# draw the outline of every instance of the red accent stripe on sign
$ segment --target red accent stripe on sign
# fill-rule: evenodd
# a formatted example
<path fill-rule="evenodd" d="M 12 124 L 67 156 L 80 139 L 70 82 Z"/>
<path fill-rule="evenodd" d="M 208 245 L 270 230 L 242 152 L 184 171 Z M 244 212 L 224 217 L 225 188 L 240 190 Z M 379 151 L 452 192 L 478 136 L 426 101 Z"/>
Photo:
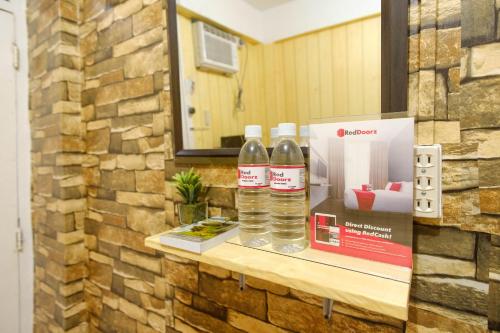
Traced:
<path fill-rule="evenodd" d="M 394 242 L 376 237 L 367 235 L 346 235 L 346 227 L 339 225 L 340 233 L 339 237 L 340 245 L 336 246 L 316 242 L 316 228 L 315 215 L 310 215 L 310 230 L 311 248 L 340 254 L 355 257 L 412 268 L 413 264 L 412 259 L 412 248 L 399 243 Z"/>

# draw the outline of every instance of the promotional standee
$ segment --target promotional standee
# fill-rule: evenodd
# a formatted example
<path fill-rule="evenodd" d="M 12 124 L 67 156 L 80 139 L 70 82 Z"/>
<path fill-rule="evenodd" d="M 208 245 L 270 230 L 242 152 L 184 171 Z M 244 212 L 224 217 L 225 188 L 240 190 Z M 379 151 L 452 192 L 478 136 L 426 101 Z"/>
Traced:
<path fill-rule="evenodd" d="M 317 249 L 408 267 L 412 267 L 413 177 L 413 156 L 414 122 L 412 118 L 310 125 L 310 215 L 311 247 Z"/>

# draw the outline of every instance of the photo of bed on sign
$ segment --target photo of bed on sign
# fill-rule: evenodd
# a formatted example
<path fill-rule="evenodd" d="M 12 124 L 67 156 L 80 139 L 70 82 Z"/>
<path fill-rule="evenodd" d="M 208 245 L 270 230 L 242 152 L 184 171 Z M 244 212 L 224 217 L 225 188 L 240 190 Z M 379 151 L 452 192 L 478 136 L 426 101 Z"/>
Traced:
<path fill-rule="evenodd" d="M 310 168 L 311 246 L 317 249 L 410 267 L 412 263 L 411 257 L 413 201 L 413 160 L 414 120 L 411 118 L 310 125 Z"/>

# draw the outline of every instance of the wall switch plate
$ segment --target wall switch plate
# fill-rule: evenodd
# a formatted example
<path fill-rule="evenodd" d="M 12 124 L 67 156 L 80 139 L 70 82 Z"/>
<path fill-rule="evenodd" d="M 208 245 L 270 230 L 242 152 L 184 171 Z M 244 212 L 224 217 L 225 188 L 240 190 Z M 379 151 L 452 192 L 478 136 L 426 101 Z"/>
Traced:
<path fill-rule="evenodd" d="M 415 146 L 414 153 L 415 151 L 414 164 L 415 169 L 414 178 L 414 216 L 433 218 L 440 218 L 442 214 L 442 152 L 441 145 L 437 144 L 433 145 L 423 145 Z"/>

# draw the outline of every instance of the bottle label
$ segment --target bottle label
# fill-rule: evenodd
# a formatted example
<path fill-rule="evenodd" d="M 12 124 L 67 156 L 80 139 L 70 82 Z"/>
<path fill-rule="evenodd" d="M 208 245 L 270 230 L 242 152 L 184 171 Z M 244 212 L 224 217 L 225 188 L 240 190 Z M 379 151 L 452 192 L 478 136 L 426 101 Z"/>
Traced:
<path fill-rule="evenodd" d="M 239 188 L 265 188 L 269 187 L 269 165 L 238 165 L 238 184 Z"/>
<path fill-rule="evenodd" d="M 271 166 L 271 178 L 270 183 L 271 189 L 279 191 L 288 192 L 300 191 L 304 190 L 305 186 L 305 166 Z"/>

